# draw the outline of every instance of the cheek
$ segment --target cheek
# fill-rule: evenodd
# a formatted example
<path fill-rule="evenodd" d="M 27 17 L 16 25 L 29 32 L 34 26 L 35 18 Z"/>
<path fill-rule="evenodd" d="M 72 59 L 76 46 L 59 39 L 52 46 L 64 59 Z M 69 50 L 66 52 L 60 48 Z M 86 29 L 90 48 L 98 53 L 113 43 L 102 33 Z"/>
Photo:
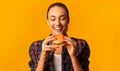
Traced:
<path fill-rule="evenodd" d="M 49 21 L 49 23 L 48 23 L 51 28 L 54 24 L 53 23 L 53 22 Z"/>
<path fill-rule="evenodd" d="M 68 26 L 68 22 L 64 21 L 62 25 L 64 26 L 62 27 L 67 27 Z"/>
<path fill-rule="evenodd" d="M 63 28 L 64 30 L 68 28 L 68 25 L 66 24 L 62 26 L 64 27 Z"/>
<path fill-rule="evenodd" d="M 51 24 L 48 26 L 51 28 L 54 26 Z"/>

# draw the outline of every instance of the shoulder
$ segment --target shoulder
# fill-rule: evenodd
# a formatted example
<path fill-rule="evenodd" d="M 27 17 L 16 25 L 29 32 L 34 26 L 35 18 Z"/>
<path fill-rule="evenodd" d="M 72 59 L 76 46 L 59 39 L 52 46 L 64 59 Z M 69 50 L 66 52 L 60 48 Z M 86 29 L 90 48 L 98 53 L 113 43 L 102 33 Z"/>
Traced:
<path fill-rule="evenodd" d="M 76 44 L 83 46 L 88 45 L 88 42 L 84 39 L 72 37 L 70 37 L 78 43 Z"/>
<path fill-rule="evenodd" d="M 81 67 L 82 67 L 84 71 L 89 71 L 89 61 L 90 53 L 90 49 L 86 40 L 85 39 L 73 38 L 77 43 L 76 48 L 76 55 L 81 65 Z"/>
<path fill-rule="evenodd" d="M 77 45 L 76 46 L 76 50 L 79 52 L 90 52 L 89 46 L 87 41 L 84 39 L 76 38 L 72 37 L 72 39 L 76 41 Z"/>
<path fill-rule="evenodd" d="M 30 46 L 29 51 L 33 50 L 31 51 L 35 50 L 33 51 L 41 50 L 42 42 L 45 40 L 43 39 L 41 40 L 33 41 Z"/>
<path fill-rule="evenodd" d="M 38 41 L 33 41 L 31 45 L 34 46 L 36 46 L 41 45 L 44 40 L 36 40 Z"/>

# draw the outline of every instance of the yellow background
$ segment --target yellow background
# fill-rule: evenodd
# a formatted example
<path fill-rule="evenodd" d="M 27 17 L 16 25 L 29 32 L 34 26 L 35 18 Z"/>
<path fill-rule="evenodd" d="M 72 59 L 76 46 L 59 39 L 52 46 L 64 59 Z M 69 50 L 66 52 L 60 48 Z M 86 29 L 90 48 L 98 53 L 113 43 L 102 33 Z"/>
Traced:
<path fill-rule="evenodd" d="M 62 0 L 60 1 L 64 3 L 68 6 L 70 13 L 70 21 L 68 33 L 69 36 L 73 36 L 78 38 L 82 38 L 88 41 L 90 48 L 91 52 L 90 59 L 90 71 L 120 71 L 120 46 L 119 42 L 120 38 L 120 1 L 118 0 Z M 34 41 L 40 39 L 47 37 L 50 33 L 48 25 L 46 23 L 46 11 L 49 5 L 54 2 L 59 1 L 57 0 L 1 0 L 0 3 L 0 71 L 28 71 L 30 70 L 28 65 L 29 57 L 28 52 L 30 44 Z"/>

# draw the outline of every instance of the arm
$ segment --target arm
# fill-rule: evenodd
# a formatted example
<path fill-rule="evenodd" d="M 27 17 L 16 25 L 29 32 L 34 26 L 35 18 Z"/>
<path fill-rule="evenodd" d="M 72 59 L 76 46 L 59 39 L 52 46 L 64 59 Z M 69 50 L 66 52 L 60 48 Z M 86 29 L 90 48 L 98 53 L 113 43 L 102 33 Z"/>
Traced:
<path fill-rule="evenodd" d="M 38 60 L 38 56 L 39 55 L 35 54 L 41 52 L 36 50 L 38 50 L 38 45 L 39 47 L 38 43 L 42 42 L 40 40 L 39 42 L 37 41 L 35 42 L 33 42 L 30 47 L 29 49 L 29 53 L 30 57 L 29 65 L 31 69 L 30 71 L 35 71 L 36 68 L 38 63 L 37 64 Z"/>
<path fill-rule="evenodd" d="M 80 43 L 82 44 L 78 44 L 78 46 L 80 49 L 79 45 L 80 46 L 82 47 L 81 52 L 82 53 L 79 53 L 77 57 L 78 57 L 79 62 L 81 63 L 81 67 L 82 67 L 84 71 L 89 71 L 89 62 L 90 50 L 88 44 L 85 40 L 77 40 L 82 42 Z"/>
<path fill-rule="evenodd" d="M 79 61 L 77 57 L 75 51 L 76 53 L 76 48 L 77 42 L 74 40 L 66 36 L 64 36 L 64 40 L 66 44 L 67 45 L 65 45 L 70 56 L 72 64 L 74 71 L 83 71 L 83 70 Z"/>
<path fill-rule="evenodd" d="M 38 65 L 36 69 L 36 71 L 44 71 L 45 59 L 46 57 L 45 56 L 41 56 L 39 62 L 38 60 Z"/>
<path fill-rule="evenodd" d="M 86 41 L 84 40 L 79 40 L 77 41 L 82 43 L 78 43 L 76 46 L 77 48 L 77 52 L 78 54 L 76 56 L 72 57 L 71 58 L 74 69 L 79 69 L 76 71 L 81 70 L 79 68 L 80 68 L 84 69 L 81 71 L 89 71 L 89 59 L 88 61 L 90 54 L 90 50 L 88 45 Z M 80 67 L 78 68 L 76 67 Z M 81 50 L 81 51 L 80 52 L 80 50 Z M 74 60 L 74 61 L 73 62 L 73 60 Z M 76 64 L 76 62 L 77 62 L 77 63 Z M 74 68 L 74 66 L 75 66 L 75 67 Z"/>
<path fill-rule="evenodd" d="M 45 60 L 47 56 L 47 52 L 50 51 L 54 51 L 54 50 L 53 46 L 49 45 L 47 45 L 48 42 L 52 40 L 53 40 L 53 38 L 49 38 L 51 37 L 47 38 L 43 41 L 44 40 L 40 41 L 37 41 L 32 43 L 30 47 L 29 52 L 30 58 L 29 65 L 31 69 L 31 71 L 45 71 L 43 70 L 45 65 Z"/>
<path fill-rule="evenodd" d="M 74 40 L 70 38 L 65 36 L 64 38 L 64 42 L 65 41 L 67 45 L 66 46 L 69 54 L 71 58 L 72 63 L 74 70 L 75 71 L 89 71 L 89 66 L 88 68 L 89 64 L 89 63 L 88 59 L 90 54 L 90 52 L 87 42 L 83 40 L 79 40 L 79 39 Z"/>
<path fill-rule="evenodd" d="M 74 70 L 75 71 L 83 71 L 83 70 L 76 56 L 72 56 L 71 59 Z"/>
<path fill-rule="evenodd" d="M 52 36 L 50 36 L 44 40 L 42 44 L 42 49 L 40 57 L 38 63 L 37 67 L 35 71 L 44 71 L 45 67 L 45 61 L 48 54 L 48 52 L 53 51 L 55 51 L 55 49 L 53 45 L 48 45 L 48 42 L 50 42 L 56 39 Z"/>

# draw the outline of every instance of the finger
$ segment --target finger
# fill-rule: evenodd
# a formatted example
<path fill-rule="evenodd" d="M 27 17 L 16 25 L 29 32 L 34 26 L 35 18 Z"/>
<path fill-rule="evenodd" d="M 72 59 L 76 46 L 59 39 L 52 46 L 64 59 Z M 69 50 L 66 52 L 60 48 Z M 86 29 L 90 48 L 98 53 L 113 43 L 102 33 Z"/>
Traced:
<path fill-rule="evenodd" d="M 46 40 L 52 38 L 54 36 L 50 36 L 46 38 Z"/>
<path fill-rule="evenodd" d="M 70 45 L 68 44 L 76 46 L 76 41 L 66 36 L 64 38 L 64 42 L 66 42 L 66 45 Z"/>
<path fill-rule="evenodd" d="M 57 39 L 54 37 L 51 38 L 46 41 L 49 42 Z"/>
<path fill-rule="evenodd" d="M 54 46 L 52 45 L 46 45 L 45 48 L 54 48 Z"/>
<path fill-rule="evenodd" d="M 44 41 L 45 45 L 46 44 L 51 41 L 55 40 L 55 37 L 51 36 L 47 37 Z"/>
<path fill-rule="evenodd" d="M 66 36 L 64 36 L 63 41 L 67 44 L 71 44 L 71 38 L 70 38 Z"/>
<path fill-rule="evenodd" d="M 48 51 L 55 51 L 55 50 L 54 46 L 46 46 L 45 50 Z"/>

